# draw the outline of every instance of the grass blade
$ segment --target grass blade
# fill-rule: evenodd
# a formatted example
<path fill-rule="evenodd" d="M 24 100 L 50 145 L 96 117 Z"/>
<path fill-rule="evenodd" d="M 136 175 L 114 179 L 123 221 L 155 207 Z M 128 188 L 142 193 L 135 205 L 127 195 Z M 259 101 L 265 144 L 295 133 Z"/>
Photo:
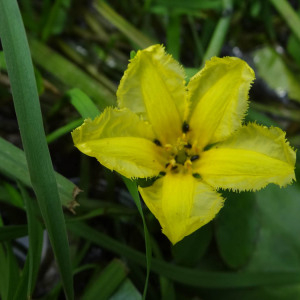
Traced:
<path fill-rule="evenodd" d="M 91 62 L 87 62 L 84 56 L 80 54 L 67 43 L 63 40 L 57 40 L 57 44 L 59 47 L 68 58 L 73 61 L 79 66 L 88 74 L 92 77 L 99 81 L 99 83 L 105 87 L 110 91 L 115 94 L 116 90 L 116 86 L 114 82 L 111 81 L 111 80 L 98 70 L 97 66 Z"/>
<path fill-rule="evenodd" d="M 168 17 L 167 34 L 167 49 L 170 54 L 172 54 L 173 58 L 177 60 L 180 60 L 180 40 L 181 20 L 181 16 L 178 14 L 170 13 Z"/>
<path fill-rule="evenodd" d="M 98 81 L 88 75 L 65 58 L 56 52 L 45 45 L 36 40 L 31 38 L 29 41 L 30 43 L 30 47 L 32 52 L 33 60 L 44 69 L 52 74 L 58 79 L 66 85 L 70 87 L 76 86 L 82 90 L 97 103 L 102 111 L 106 106 L 115 104 L 115 95 Z"/>
<path fill-rule="evenodd" d="M 124 177 L 123 176 L 123 181 L 124 181 L 128 190 L 133 198 L 136 205 L 141 216 L 143 223 L 144 232 L 146 249 L 146 257 L 147 273 L 146 278 L 143 295 L 143 299 L 146 299 L 148 285 L 151 267 L 152 253 L 151 242 L 149 234 L 144 216 L 143 210 L 142 208 L 140 199 L 136 183 Z"/>
<path fill-rule="evenodd" d="M 0 243 L 0 264 L 1 268 L 0 277 L 0 299 L 7 300 L 12 300 L 15 290 L 15 286 L 19 281 L 19 272 L 18 263 L 13 251 L 12 247 L 10 242 L 6 242 L 4 243 Z M 0 217 L 0 229 L 4 229 L 3 222 L 1 216 Z"/>
<path fill-rule="evenodd" d="M 27 235 L 28 231 L 27 226 L 23 225 L 10 225 L 6 226 L 0 227 L 0 242 L 3 242 L 8 241 L 22 237 Z"/>
<path fill-rule="evenodd" d="M 115 259 L 110 262 L 106 268 L 100 274 L 95 274 L 94 279 L 93 277 L 92 282 L 85 290 L 85 292 L 80 299 L 84 300 L 88 300 L 93 299 L 104 300 L 109 298 L 124 280 L 127 276 L 127 272 L 126 267 L 120 260 Z"/>
<path fill-rule="evenodd" d="M 288 1 L 284 0 L 270 0 L 270 1 L 282 16 L 288 25 L 295 35 L 300 41 L 300 29 L 299 31 L 300 25 L 300 18 L 289 3 Z"/>
<path fill-rule="evenodd" d="M 37 277 L 40 264 L 41 254 L 42 250 L 43 236 L 43 228 L 38 219 L 36 215 L 36 212 L 38 208 L 36 203 L 34 203 L 34 200 L 30 198 L 25 189 L 21 184 L 18 185 L 25 203 L 27 216 L 28 226 L 29 243 L 29 247 L 25 264 L 22 274 L 20 282 L 17 288 L 16 294 L 14 296 L 14 300 L 23 299 L 31 299 Z"/>
<path fill-rule="evenodd" d="M 24 185 L 28 187 L 32 187 L 28 167 L 25 156 L 24 152 L 20 149 L 0 137 L 0 172 L 13 179 L 20 181 Z M 61 204 L 67 207 L 71 210 L 77 205 L 75 199 L 75 198 L 79 191 L 80 191 L 76 185 L 66 178 L 58 173 L 55 173 Z"/>
<path fill-rule="evenodd" d="M 5 202 L 11 205 L 21 209 L 24 209 L 24 203 L 22 198 L 20 194 L 15 188 L 14 186 L 9 183 L 5 182 L 3 182 L 3 185 L 4 186 L 0 185 L 0 201 Z"/>
<path fill-rule="evenodd" d="M 128 22 L 116 12 L 107 4 L 103 1 L 101 0 L 97 0 L 94 5 L 96 9 L 101 15 L 115 26 L 126 36 L 134 43 L 139 47 L 141 48 L 145 48 L 154 44 L 156 44 L 156 42 L 150 39 Z"/>
<path fill-rule="evenodd" d="M 202 61 L 202 65 L 204 65 L 205 61 L 211 58 L 211 57 L 219 55 L 219 54 L 224 43 L 225 38 L 230 24 L 231 18 L 231 14 L 232 8 L 233 10 L 232 0 L 223 0 L 223 15 L 219 21 L 210 40 L 209 44 L 206 50 Z"/>
<path fill-rule="evenodd" d="M 0 0 L 0 33 L 9 75 L 17 118 L 19 126 L 29 171 L 31 182 L 36 195 L 46 228 L 48 231 L 53 250 L 61 276 L 67 300 L 68 299 L 74 299 L 72 271 L 66 229 L 55 176 L 46 141 L 33 67 L 25 31 L 17 1 L 13 0 Z"/>
<path fill-rule="evenodd" d="M 126 279 L 121 285 L 120 287 L 112 297 L 110 297 L 110 300 L 120 300 L 124 299 L 137 300 L 141 300 L 142 298 L 141 294 L 139 292 L 133 284 L 129 279 Z"/>
<path fill-rule="evenodd" d="M 70 99 L 71 104 L 74 106 L 79 113 L 84 119 L 91 118 L 93 119 L 100 114 L 100 112 L 96 105 L 92 102 L 92 101 L 84 92 L 79 89 L 75 88 L 67 92 L 67 94 L 66 94 Z"/>
<path fill-rule="evenodd" d="M 46 23 L 43 28 L 42 33 L 42 39 L 46 42 L 51 35 L 51 34 L 56 33 L 54 34 L 60 33 L 63 29 L 68 13 L 68 11 L 71 5 L 71 1 L 57 0 L 56 0 L 52 7 L 47 19 Z"/>
<path fill-rule="evenodd" d="M 280 272 L 220 272 L 199 270 L 192 268 L 181 267 L 155 258 L 152 258 L 151 270 L 154 272 L 164 276 L 182 284 L 189 286 L 217 289 L 256 287 L 261 287 L 267 285 L 273 285 L 296 284 L 300 283 L 300 271 Z M 67 223 L 68 230 L 69 229 L 76 235 L 80 236 L 102 247 L 127 258 L 128 259 L 146 268 L 146 258 L 144 254 L 123 244 L 104 234 L 84 224 L 77 222 Z"/>
<path fill-rule="evenodd" d="M 69 133 L 74 129 L 82 124 L 83 120 L 82 119 L 79 119 L 72 121 L 65 125 L 59 128 L 51 133 L 47 135 L 46 139 L 48 144 L 52 143 L 53 142 L 63 136 Z"/>

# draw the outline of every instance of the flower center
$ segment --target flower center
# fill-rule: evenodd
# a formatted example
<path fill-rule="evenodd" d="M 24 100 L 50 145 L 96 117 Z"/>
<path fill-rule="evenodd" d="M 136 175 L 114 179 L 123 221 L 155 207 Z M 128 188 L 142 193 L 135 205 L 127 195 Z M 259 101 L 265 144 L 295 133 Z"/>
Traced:
<path fill-rule="evenodd" d="M 191 147 L 186 147 L 186 145 L 182 146 L 183 147 L 178 148 L 178 146 L 164 145 L 166 146 L 161 146 L 165 149 L 167 156 L 166 154 L 167 161 L 166 159 L 165 169 L 160 172 L 163 176 L 164 175 L 168 172 L 177 173 L 181 172 L 184 173 L 189 173 L 193 174 L 193 163 L 197 161 L 200 157 L 200 155 L 195 153 Z"/>
<path fill-rule="evenodd" d="M 178 150 L 178 147 L 172 147 L 171 150 L 167 149 L 169 159 L 165 166 L 165 172 L 179 173 L 180 172 L 185 173 L 189 173 L 193 174 L 193 162 L 197 161 L 200 157 L 199 154 L 195 154 L 195 153 L 192 148 L 188 148 L 184 146 L 179 148 Z"/>
<path fill-rule="evenodd" d="M 177 163 L 183 165 L 184 165 L 184 164 L 186 161 L 188 157 L 188 155 L 185 151 L 185 149 L 181 149 L 181 151 L 180 149 L 175 157 L 176 164 Z"/>
<path fill-rule="evenodd" d="M 177 142 L 174 144 L 167 144 L 163 145 L 157 138 L 153 141 L 157 146 L 161 147 L 165 150 L 166 154 L 166 161 L 165 168 L 160 172 L 160 176 L 164 176 L 167 173 L 188 173 L 192 175 L 196 178 L 200 178 L 199 174 L 194 172 L 194 164 L 200 157 L 200 152 L 198 148 L 189 141 L 189 136 L 190 128 L 188 123 L 184 122 L 182 126 L 182 136 L 178 138 Z"/>

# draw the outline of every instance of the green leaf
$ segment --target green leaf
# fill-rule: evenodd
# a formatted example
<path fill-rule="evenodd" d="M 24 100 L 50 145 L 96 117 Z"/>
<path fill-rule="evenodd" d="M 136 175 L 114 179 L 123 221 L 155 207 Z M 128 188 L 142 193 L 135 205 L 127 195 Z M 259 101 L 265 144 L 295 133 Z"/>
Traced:
<path fill-rule="evenodd" d="M 259 288 L 243 289 L 219 290 L 212 290 L 203 293 L 203 297 L 206 297 L 210 300 L 234 300 L 232 299 L 252 300 L 256 299 L 263 300 L 291 300 L 299 298 L 299 286 L 295 287 L 291 285 L 280 285 L 276 286 L 271 286 Z"/>
<path fill-rule="evenodd" d="M 300 40 L 298 39 L 293 35 L 291 35 L 288 40 L 287 49 L 288 52 L 298 64 L 299 66 L 300 64 Z"/>
<path fill-rule="evenodd" d="M 76 88 L 69 90 L 66 94 L 66 96 L 70 98 L 71 103 L 76 109 L 82 117 L 84 119 L 92 118 L 93 119 L 99 115 L 100 113 L 99 109 L 97 107 L 94 103 L 84 92 L 77 88 Z"/>
<path fill-rule="evenodd" d="M 191 267 L 197 264 L 202 257 L 205 253 L 211 241 L 212 237 L 212 225 L 213 224 L 209 223 L 192 234 L 186 237 L 181 241 L 172 247 L 172 253 L 175 260 L 178 264 Z"/>
<path fill-rule="evenodd" d="M 17 260 L 13 252 L 12 246 L 8 241 L 6 244 L 6 270 L 2 270 L 7 278 L 8 282 L 7 289 L 7 298 L 5 299 L 9 300 L 12 299 L 15 292 L 15 287 L 18 283 L 20 278 L 19 273 L 19 269 Z M 0 263 L 1 266 L 3 264 L 1 263 Z"/>
<path fill-rule="evenodd" d="M 178 15 L 173 14 L 169 14 L 168 18 L 167 31 L 167 47 L 168 53 L 169 53 L 175 58 L 173 59 L 179 60 L 180 56 L 180 35 L 181 21 L 181 17 Z"/>
<path fill-rule="evenodd" d="M 215 230 L 217 243 L 221 256 L 226 264 L 233 269 L 238 269 L 246 265 L 254 251 L 259 230 L 259 218 L 257 211 L 255 197 L 255 193 L 249 192 L 238 193 L 228 192 L 224 196 L 226 199 L 225 204 L 215 220 Z"/>
<path fill-rule="evenodd" d="M 300 41 L 300 30 L 299 32 L 300 24 L 300 19 L 299 17 L 293 8 L 289 3 L 287 0 L 270 0 L 270 1 L 282 16 L 290 28 Z"/>
<path fill-rule="evenodd" d="M 200 11 L 207 9 L 221 9 L 222 5 L 222 0 L 204 0 L 200 1 L 196 0 L 184 0 L 186 1 L 178 0 L 154 0 L 150 9 L 152 12 L 166 15 L 170 11 L 174 14 L 185 14 L 192 15 L 199 14 Z"/>
<path fill-rule="evenodd" d="M 9 204 L 19 208 L 24 209 L 24 205 L 23 200 L 19 192 L 10 184 L 4 181 L 3 186 L 0 186 L 0 196 L 1 201 L 3 201 Z"/>
<path fill-rule="evenodd" d="M 132 25 L 125 19 L 115 11 L 107 4 L 104 1 L 100 0 L 95 0 L 94 5 L 99 14 L 100 14 L 117 28 L 134 43 L 139 47 L 137 48 L 145 48 L 154 44 L 156 44 L 157 43 L 146 36 Z"/>
<path fill-rule="evenodd" d="M 294 184 L 286 188 L 280 188 L 274 185 L 271 185 L 265 189 L 257 193 L 257 206 L 261 222 L 261 226 L 257 242 L 256 248 L 250 261 L 244 271 L 251 272 L 263 271 L 274 272 L 299 271 L 300 267 L 300 261 L 299 257 L 300 249 L 300 242 L 299 238 L 300 234 L 299 219 L 300 204 L 299 199 L 300 189 L 299 184 Z M 296 299 L 300 298 L 300 283 L 293 285 L 291 284 L 287 286 L 276 285 L 264 288 L 261 292 L 261 299 L 274 299 L 283 300 Z"/>
<path fill-rule="evenodd" d="M 294 271 L 266 272 L 240 272 L 236 273 L 232 272 L 216 272 L 199 270 L 194 268 L 188 268 L 176 266 L 172 263 L 168 263 L 159 259 L 152 258 L 151 266 L 151 270 L 156 273 L 171 279 L 182 284 L 190 286 L 215 289 L 220 288 L 224 289 L 233 288 L 259 287 L 272 284 L 274 285 L 281 284 L 279 285 L 300 283 L 300 270 Z M 84 224 L 77 222 L 73 222 L 71 223 L 67 223 L 68 228 L 74 234 L 82 237 L 106 249 L 125 257 L 131 261 L 146 268 L 146 258 L 144 254 L 123 244 L 100 232 Z"/>
<path fill-rule="evenodd" d="M 19 285 L 18 284 L 14 298 L 15 300 L 22 299 L 31 299 L 34 290 L 37 277 L 39 269 L 42 249 L 43 239 L 43 228 L 36 214 L 38 207 L 34 200 L 30 198 L 27 192 L 23 186 L 19 184 L 20 189 L 26 206 L 27 219 L 28 223 L 29 247 L 26 260 L 25 265 L 23 269 L 22 274 Z"/>
<path fill-rule="evenodd" d="M 101 273 L 97 272 L 93 277 L 88 285 L 85 289 L 84 293 L 81 297 L 82 300 L 98 299 L 101 300 L 108 299 L 116 290 L 124 280 L 127 275 L 127 270 L 125 265 L 119 260 L 115 260 L 111 261 Z"/>
<path fill-rule="evenodd" d="M 222 16 L 219 20 L 215 28 L 212 36 L 209 42 L 209 44 L 204 54 L 202 62 L 202 65 L 204 65 L 205 61 L 210 59 L 210 58 L 214 56 L 218 56 L 224 43 L 227 33 L 228 32 L 231 19 L 231 13 L 233 5 L 232 0 L 222 0 L 223 11 L 223 15 Z"/>
<path fill-rule="evenodd" d="M 143 223 L 144 232 L 146 249 L 147 272 L 144 290 L 143 295 L 143 299 L 146 299 L 148 285 L 150 273 L 151 266 L 152 254 L 151 242 L 144 215 L 136 183 L 131 180 L 126 178 L 122 176 L 124 183 L 125 183 L 128 190 L 133 198 L 136 205 L 141 216 Z"/>
<path fill-rule="evenodd" d="M 299 238 L 300 234 L 299 220 L 300 202 L 299 200 L 300 188 L 298 184 L 294 184 L 290 186 L 282 189 L 274 185 L 271 185 L 265 189 L 257 193 L 257 205 L 261 221 L 261 226 L 260 233 L 258 237 L 257 245 L 253 256 L 247 267 L 248 270 L 255 271 L 281 271 L 300 270 L 300 264 L 299 256 L 300 250 L 300 242 Z"/>
<path fill-rule="evenodd" d="M 189 80 L 200 70 L 197 68 L 185 68 L 185 72 L 187 76 L 187 80 Z"/>
<path fill-rule="evenodd" d="M 71 131 L 82 124 L 83 120 L 81 118 L 73 121 L 72 121 L 65 125 L 57 129 L 51 133 L 47 135 L 46 139 L 48 144 L 49 144 L 63 136 L 67 134 L 70 134 Z"/>
<path fill-rule="evenodd" d="M 15 292 L 15 286 L 19 281 L 19 269 L 17 260 L 15 256 L 10 242 L 0 243 L 0 265 L 1 269 L 0 272 L 0 293 L 1 299 L 5 300 L 9 300 L 13 299 L 13 296 Z M 1 216 L 0 217 L 0 229 L 4 229 L 3 222 Z"/>
<path fill-rule="evenodd" d="M 16 239 L 20 237 L 26 236 L 28 234 L 28 230 L 27 226 L 23 225 L 8 225 L 6 226 L 0 227 L 0 242 L 8 241 Z"/>
<path fill-rule="evenodd" d="M 130 50 L 130 59 L 133 59 L 136 55 L 136 51 L 132 50 L 131 52 Z"/>
<path fill-rule="evenodd" d="M 42 76 L 39 71 L 35 68 L 34 70 L 35 74 L 35 76 L 37 84 L 38 93 L 39 95 L 43 94 L 44 90 L 44 84 Z M 5 62 L 4 52 L 2 51 L 0 51 L 0 70 L 4 70 L 7 71 L 6 60 Z"/>
<path fill-rule="evenodd" d="M 71 1 L 69 0 L 56 0 L 52 7 L 50 12 L 47 17 L 46 23 L 43 28 L 42 33 L 42 40 L 47 41 L 49 37 L 53 34 L 58 34 L 62 32 L 67 20 L 68 14 L 69 9 L 71 5 Z"/>
<path fill-rule="evenodd" d="M 135 300 L 142 300 L 142 296 L 133 284 L 129 279 L 126 279 L 121 285 L 117 291 L 108 299 L 111 300 L 128 300 L 126 299 Z"/>
<path fill-rule="evenodd" d="M 23 184 L 28 187 L 32 187 L 28 168 L 24 152 L 20 149 L 0 137 L 0 172 L 13 179 L 19 181 Z M 58 173 L 55 172 L 56 181 L 57 181 L 58 188 L 61 204 L 67 207 L 72 210 L 78 204 L 75 202 L 75 198 L 79 191 L 78 187 L 69 180 Z"/>
<path fill-rule="evenodd" d="M 262 125 L 269 126 L 278 126 L 278 124 L 266 115 L 260 112 L 256 109 L 251 107 L 252 106 L 254 106 L 252 101 L 252 103 L 250 103 L 250 107 L 247 114 L 245 122 L 256 122 Z"/>
<path fill-rule="evenodd" d="M 100 109 L 103 110 L 106 106 L 115 104 L 115 95 L 108 89 L 98 81 L 88 75 L 75 65 L 59 54 L 50 48 L 38 41 L 30 37 L 30 47 L 32 54 L 34 62 L 39 65 L 45 70 L 51 74 L 62 82 L 69 87 L 76 87 L 82 90 L 98 104 Z"/>
<path fill-rule="evenodd" d="M 37 84 L 38 94 L 41 95 L 44 93 L 44 83 L 43 78 L 41 74 L 38 69 L 34 68 L 36 82 Z"/>
<path fill-rule="evenodd" d="M 6 63 L 4 56 L 4 52 L 2 51 L 0 51 L 0 69 L 3 70 L 7 70 Z"/>
<path fill-rule="evenodd" d="M 287 93 L 290 98 L 300 103 L 300 91 L 299 74 L 296 76 L 288 67 L 285 63 L 280 55 L 272 48 L 268 47 L 265 47 L 261 49 L 254 52 L 254 62 L 257 69 L 257 75 L 263 79 L 271 88 L 275 90 L 279 96 L 283 96 Z"/>
<path fill-rule="evenodd" d="M 65 224 L 55 176 L 48 149 L 45 136 L 37 89 L 31 57 L 24 27 L 18 5 L 16 0 L 5 1 L 0 0 L 0 30 L 1 40 L 4 51 L 13 97 L 16 113 L 29 172 L 31 182 L 38 201 L 39 205 L 51 243 L 65 291 L 66 298 L 70 300 L 74 298 L 73 291 L 73 282 L 71 264 Z"/>

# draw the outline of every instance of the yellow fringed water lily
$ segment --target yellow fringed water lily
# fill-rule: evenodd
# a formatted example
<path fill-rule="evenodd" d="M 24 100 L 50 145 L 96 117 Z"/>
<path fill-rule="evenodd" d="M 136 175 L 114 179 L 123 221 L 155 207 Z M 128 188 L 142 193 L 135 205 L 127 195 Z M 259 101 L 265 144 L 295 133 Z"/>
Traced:
<path fill-rule="evenodd" d="M 242 123 L 248 107 L 248 92 L 255 77 L 252 69 L 242 60 L 234 57 L 212 58 L 186 85 L 184 70 L 171 56 L 166 54 L 162 45 L 154 45 L 137 53 L 130 63 L 120 83 L 117 93 L 118 108 L 107 107 L 95 120 L 85 120 L 84 124 L 72 132 L 75 147 L 87 155 L 96 157 L 101 164 L 129 178 L 157 178 L 150 187 L 139 187 L 139 191 L 145 203 L 159 221 L 163 232 L 174 245 L 179 241 L 213 219 L 222 207 L 224 200 L 217 191 L 219 188 L 240 191 L 261 189 L 271 182 L 283 187 L 294 180 L 295 152 L 289 145 L 285 138 L 285 134 L 281 129 L 274 127 L 269 128 L 253 123 L 246 125 Z"/>

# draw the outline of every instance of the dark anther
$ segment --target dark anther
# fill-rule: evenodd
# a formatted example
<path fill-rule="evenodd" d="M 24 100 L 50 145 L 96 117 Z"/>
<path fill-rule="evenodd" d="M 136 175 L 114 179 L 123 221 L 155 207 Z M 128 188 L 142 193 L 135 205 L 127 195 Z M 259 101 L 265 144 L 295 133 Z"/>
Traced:
<path fill-rule="evenodd" d="M 176 165 L 172 167 L 172 170 L 175 170 L 179 167 Z"/>
<path fill-rule="evenodd" d="M 188 144 L 184 145 L 185 148 L 190 149 L 192 148 L 192 146 L 189 142 Z"/>
<path fill-rule="evenodd" d="M 162 171 L 160 172 L 159 173 L 160 176 L 165 176 L 166 174 L 166 172 Z"/>
<path fill-rule="evenodd" d="M 192 157 L 191 155 L 190 161 L 192 161 L 192 162 L 198 159 L 199 159 L 199 155 L 193 155 Z"/>
<path fill-rule="evenodd" d="M 185 133 L 187 133 L 189 130 L 189 124 L 185 121 L 184 120 L 182 127 L 182 131 Z"/>
<path fill-rule="evenodd" d="M 201 177 L 199 173 L 193 173 L 192 176 L 197 179 L 200 179 Z"/>
<path fill-rule="evenodd" d="M 170 164 L 171 163 L 167 163 L 165 166 L 166 169 Z"/>
<path fill-rule="evenodd" d="M 160 141 L 157 139 L 156 138 L 153 142 L 158 146 L 162 146 Z"/>

